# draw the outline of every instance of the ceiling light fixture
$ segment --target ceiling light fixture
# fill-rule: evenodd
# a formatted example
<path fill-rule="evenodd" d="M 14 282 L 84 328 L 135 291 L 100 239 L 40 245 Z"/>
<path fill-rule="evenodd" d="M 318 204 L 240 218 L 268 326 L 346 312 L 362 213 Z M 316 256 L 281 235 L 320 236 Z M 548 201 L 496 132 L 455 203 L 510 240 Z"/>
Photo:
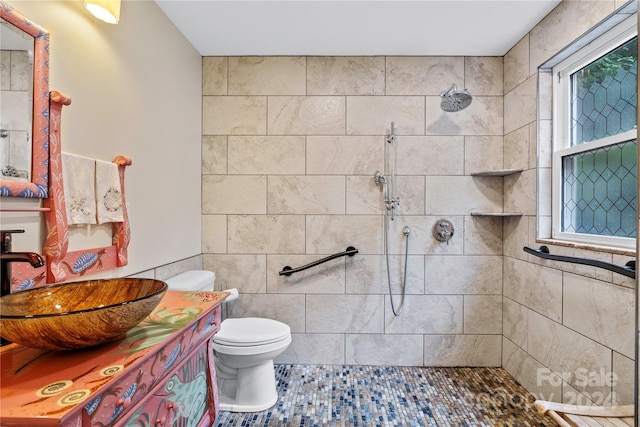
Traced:
<path fill-rule="evenodd" d="M 119 20 L 120 12 L 121 0 L 84 0 L 85 7 L 97 18 L 109 24 L 117 24 Z"/>

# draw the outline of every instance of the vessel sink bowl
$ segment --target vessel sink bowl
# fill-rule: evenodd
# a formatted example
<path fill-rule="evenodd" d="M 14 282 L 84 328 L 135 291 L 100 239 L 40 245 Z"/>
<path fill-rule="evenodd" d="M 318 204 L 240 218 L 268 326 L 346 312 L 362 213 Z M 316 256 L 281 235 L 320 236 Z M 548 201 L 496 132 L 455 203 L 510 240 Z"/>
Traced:
<path fill-rule="evenodd" d="M 115 340 L 137 325 L 155 309 L 169 286 L 160 280 L 136 278 L 119 278 L 117 279 L 91 280 L 41 287 L 6 295 L 0 298 L 0 336 L 14 343 L 36 348 L 55 350 L 68 350 L 89 347 Z"/>

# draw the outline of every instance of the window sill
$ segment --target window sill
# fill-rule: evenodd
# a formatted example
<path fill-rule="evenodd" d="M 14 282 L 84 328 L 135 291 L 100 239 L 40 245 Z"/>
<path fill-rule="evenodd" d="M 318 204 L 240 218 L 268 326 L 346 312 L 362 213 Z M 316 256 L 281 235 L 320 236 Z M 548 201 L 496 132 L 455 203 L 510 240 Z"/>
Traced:
<path fill-rule="evenodd" d="M 541 244 L 552 245 L 575 248 L 576 249 L 590 250 L 600 252 L 608 253 L 625 256 L 636 257 L 636 251 L 634 250 L 625 249 L 603 246 L 592 245 L 588 244 L 565 241 L 552 239 L 538 238 L 536 242 Z"/>

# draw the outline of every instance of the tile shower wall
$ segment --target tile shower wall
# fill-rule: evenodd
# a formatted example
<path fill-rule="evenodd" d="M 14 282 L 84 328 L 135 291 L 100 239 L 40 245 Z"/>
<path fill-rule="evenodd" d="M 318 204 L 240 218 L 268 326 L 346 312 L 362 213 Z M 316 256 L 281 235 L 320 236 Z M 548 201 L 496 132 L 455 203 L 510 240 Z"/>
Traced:
<path fill-rule="evenodd" d="M 202 250 L 204 267 L 217 273 L 217 289 L 238 288 L 242 296 L 229 307 L 230 316 L 263 316 L 283 321 L 291 327 L 294 342 L 277 361 L 283 363 L 460 366 L 500 366 L 502 350 L 502 284 L 503 220 L 469 215 L 474 210 L 503 211 L 503 179 L 471 177 L 470 172 L 503 167 L 503 58 L 494 57 L 207 57 L 203 58 Z M 397 186 L 401 203 L 390 231 L 391 275 L 397 305 L 404 249 L 402 227 L 411 227 L 405 306 L 399 318 L 392 314 L 388 292 L 383 233 L 384 210 L 383 193 L 372 178 L 377 170 L 384 171 L 385 137 L 394 121 L 398 133 Z M 457 113 L 443 113 L 439 107 L 440 93 L 454 83 L 475 95 L 470 108 Z M 287 278 L 277 274 L 285 265 L 298 266 L 343 250 L 353 244 L 360 252 L 352 258 L 341 258 Z M 451 219 L 457 231 L 448 245 L 435 240 L 430 230 L 439 218 Z"/>
<path fill-rule="evenodd" d="M 540 398 L 568 403 L 633 404 L 635 280 L 600 269 L 572 264 L 545 261 L 523 252 L 522 246 L 539 247 L 535 237 L 548 237 L 550 208 L 549 204 L 551 153 L 550 97 L 543 92 L 537 100 L 538 77 L 537 67 L 623 4 L 611 1 L 564 1 L 504 56 L 504 167 L 525 169 L 521 175 L 504 178 L 504 210 L 525 212 L 523 218 L 504 219 L 503 346 L 503 366 L 522 384 Z M 555 254 L 591 258 L 623 265 L 633 257 L 554 245 L 549 248 Z M 536 223 L 536 178 L 541 196 L 539 205 L 540 223 Z M 540 126 L 536 124 L 537 102 L 541 105 Z M 545 88 L 545 80 L 551 77 L 542 75 L 540 84 Z M 616 376 L 608 380 L 611 372 Z"/>

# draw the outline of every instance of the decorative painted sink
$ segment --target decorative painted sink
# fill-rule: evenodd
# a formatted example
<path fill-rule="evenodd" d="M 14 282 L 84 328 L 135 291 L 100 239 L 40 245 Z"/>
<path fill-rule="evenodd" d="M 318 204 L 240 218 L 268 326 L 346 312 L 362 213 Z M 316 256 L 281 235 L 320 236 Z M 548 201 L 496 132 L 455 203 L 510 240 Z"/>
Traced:
<path fill-rule="evenodd" d="M 31 347 L 54 350 L 68 350 L 89 347 L 112 341 L 119 338 L 149 315 L 161 300 L 168 287 L 166 283 L 158 280 L 137 278 L 119 278 L 117 279 L 91 280 L 41 287 L 6 295 L 0 298 L 0 336 L 12 342 Z"/>

